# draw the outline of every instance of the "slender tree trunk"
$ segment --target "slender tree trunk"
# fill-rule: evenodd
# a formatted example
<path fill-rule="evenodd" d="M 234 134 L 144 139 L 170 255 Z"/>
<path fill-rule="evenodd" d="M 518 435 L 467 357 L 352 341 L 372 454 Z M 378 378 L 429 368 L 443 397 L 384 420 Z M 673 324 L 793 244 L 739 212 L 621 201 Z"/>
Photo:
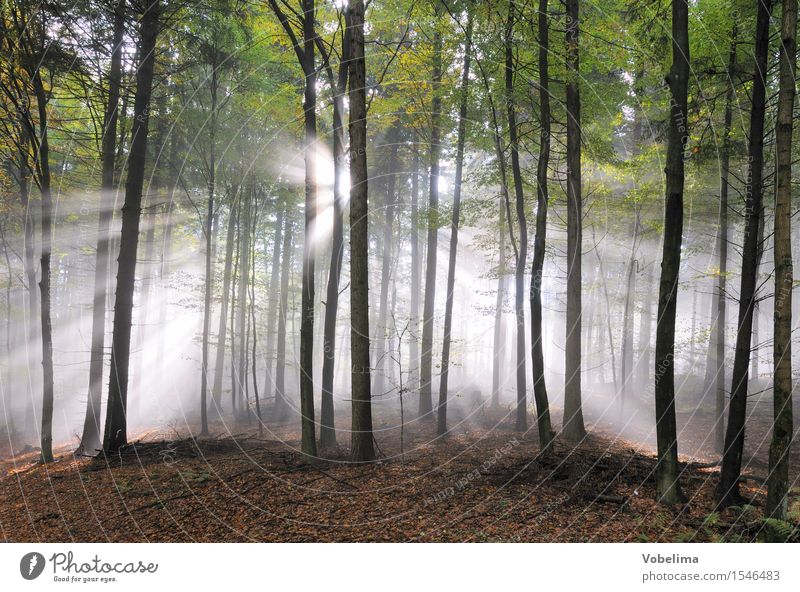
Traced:
<path fill-rule="evenodd" d="M 302 268 L 302 290 L 300 340 L 300 390 L 302 439 L 301 446 L 303 453 L 312 457 L 317 457 L 314 411 L 313 355 L 314 300 L 314 282 L 315 250 L 312 234 L 316 217 L 317 199 L 316 172 L 316 80 L 314 50 L 316 33 L 314 29 L 315 7 L 315 0 L 303 0 L 303 32 L 305 87 L 304 108 L 305 132 L 304 142 L 305 160 L 305 219 L 304 246 Z"/>
<path fill-rule="evenodd" d="M 537 210 L 530 289 L 531 323 L 531 344 L 532 374 L 540 450 L 546 454 L 550 452 L 554 436 L 551 423 L 544 370 L 542 308 L 542 289 L 547 227 L 548 199 L 548 172 L 550 153 L 550 142 L 551 124 L 548 57 L 549 43 L 548 0 L 539 0 L 538 17 L 538 38 L 540 135 L 539 156 L 537 166 Z"/>
<path fill-rule="evenodd" d="M 769 24 L 772 6 L 771 0 L 758 3 L 755 39 L 755 72 L 753 81 L 749 141 L 749 162 L 745 201 L 745 232 L 743 248 L 737 337 L 733 369 L 728 424 L 726 430 L 721 473 L 715 496 L 720 508 L 740 503 L 739 483 L 744 445 L 744 436 L 752 334 L 752 324 L 756 298 L 756 280 L 763 193 L 763 146 L 767 67 L 769 48 Z"/>
<path fill-rule="evenodd" d="M 251 228 L 251 213 L 254 187 L 254 181 L 251 177 L 249 187 L 245 190 L 242 202 L 239 229 L 239 274 L 237 320 L 239 343 L 238 349 L 239 353 L 236 387 L 236 399 L 241 404 L 240 417 L 249 419 L 249 407 L 246 393 L 248 380 L 247 375 L 247 338 L 248 285 L 250 277 L 249 264 L 250 260 Z"/>
<path fill-rule="evenodd" d="M 620 404 L 620 418 L 624 418 L 625 404 L 631 393 L 634 381 L 633 362 L 633 341 L 634 337 L 633 316 L 635 303 L 636 279 L 639 263 L 636 257 L 639 227 L 640 223 L 638 205 L 634 204 L 634 216 L 632 242 L 627 269 L 626 289 L 623 318 L 623 331 L 621 365 L 622 382 Z"/>
<path fill-rule="evenodd" d="M 505 300 L 506 264 L 506 245 L 505 220 L 506 210 L 505 205 L 501 200 L 499 211 L 499 242 L 497 272 L 497 290 L 495 306 L 495 313 L 493 331 L 493 360 L 491 406 L 495 408 L 499 406 L 499 402 L 502 379 L 502 366 L 504 349 L 503 344 L 505 337 L 505 333 L 503 329 L 503 308 Z"/>
<path fill-rule="evenodd" d="M 776 131 L 776 148 L 777 154 L 776 181 L 777 185 L 774 220 L 775 296 L 774 325 L 774 423 L 769 455 L 768 493 L 766 502 L 765 515 L 776 519 L 787 520 L 789 477 L 789 455 L 793 431 L 791 341 L 793 270 L 791 243 L 792 189 L 791 185 L 793 116 L 795 96 L 797 0 L 782 0 L 782 13 L 778 109 Z"/>
<path fill-rule="evenodd" d="M 438 243 L 439 209 L 439 196 L 438 189 L 441 147 L 441 126 L 442 38 L 441 33 L 437 27 L 434 33 L 433 44 L 433 64 L 431 82 L 432 89 L 431 112 L 430 172 L 429 179 L 429 203 L 427 217 L 427 256 L 425 278 L 425 291 L 423 307 L 423 323 L 420 368 L 420 381 L 419 416 L 424 419 L 432 419 L 432 363 L 436 281 L 436 274 Z"/>
<path fill-rule="evenodd" d="M 380 396 L 384 395 L 387 369 L 387 341 L 389 326 L 387 321 L 389 305 L 389 292 L 394 254 L 394 221 L 397 196 L 396 191 L 397 158 L 399 135 L 399 130 L 395 124 L 387 133 L 387 142 L 389 146 L 389 155 L 387 160 L 386 199 L 384 210 L 384 224 L 383 249 L 378 319 L 376 331 L 375 360 L 373 366 L 375 374 L 373 392 Z"/>
<path fill-rule="evenodd" d="M 716 281 L 716 288 L 714 298 L 716 315 L 711 326 L 711 357 L 707 374 L 711 373 L 710 390 L 715 393 L 715 425 L 714 436 L 715 450 L 721 454 L 724 446 L 724 413 L 726 393 L 725 366 L 726 291 L 728 246 L 728 205 L 729 173 L 732 121 L 735 92 L 734 79 L 736 67 L 737 43 L 737 23 L 733 23 L 728 64 L 728 86 L 725 109 L 722 147 L 720 157 L 721 176 L 720 181 L 720 194 L 717 253 L 719 258 L 718 265 L 719 271 Z"/>
<path fill-rule="evenodd" d="M 458 244 L 463 168 L 468 110 L 470 63 L 473 26 L 473 14 L 469 12 L 464 41 L 464 59 L 462 72 L 456 155 L 456 166 L 454 184 L 453 203 L 448 270 L 442 358 L 442 368 L 440 380 L 437 422 L 437 434 L 442 435 L 447 434 L 447 406 L 453 303 L 456 263 Z"/>
<path fill-rule="evenodd" d="M 101 446 L 101 413 L 103 366 L 105 354 L 105 332 L 109 253 L 109 231 L 113 215 L 117 128 L 122 66 L 123 37 L 125 30 L 126 0 L 121 0 L 113 5 L 113 45 L 108 80 L 109 84 L 102 139 L 102 164 L 101 195 L 98 222 L 98 235 L 96 247 L 92 317 L 92 328 L 88 396 L 82 436 L 77 454 L 93 455 Z"/>
<path fill-rule="evenodd" d="M 284 226 L 281 269 L 280 292 L 280 300 L 278 318 L 277 345 L 275 377 L 275 391 L 274 418 L 278 421 L 285 421 L 289 406 L 285 391 L 286 345 L 286 326 L 288 311 L 288 302 L 289 280 L 292 263 L 292 238 L 293 227 L 288 205 L 287 203 Z"/>
<path fill-rule="evenodd" d="M 527 263 L 527 227 L 521 169 L 519 158 L 518 136 L 514 96 L 514 61 L 513 34 L 516 6 L 513 0 L 509 5 L 509 11 L 505 35 L 505 84 L 507 115 L 510 140 L 512 174 L 514 182 L 516 214 L 519 227 L 519 247 L 517 255 L 515 273 L 515 309 L 516 331 L 516 380 L 517 400 L 515 430 L 520 431 L 527 431 L 526 362 L 526 351 L 524 305 L 524 274 Z"/>
<path fill-rule="evenodd" d="M 656 334 L 655 377 L 655 401 L 658 457 L 656 474 L 657 486 L 656 499 L 661 502 L 669 504 L 682 502 L 684 498 L 679 482 L 679 474 L 675 409 L 674 364 L 675 321 L 678 294 L 683 224 L 684 156 L 688 136 L 687 107 L 688 79 L 689 75 L 688 10 L 687 0 L 672 0 L 672 45 L 673 61 L 667 80 L 671 93 L 670 123 L 666 165 L 666 196 L 664 234 Z"/>
<path fill-rule="evenodd" d="M 579 0 L 567 0 L 566 7 L 568 20 L 566 29 L 567 63 L 566 105 L 567 109 L 567 199 L 568 203 L 567 222 L 567 289 L 565 367 L 565 396 L 563 432 L 565 438 L 574 441 L 582 440 L 586 436 L 581 403 L 581 328 L 582 306 L 581 300 L 582 212 L 581 181 L 581 142 L 579 48 Z"/>
<path fill-rule="evenodd" d="M 52 432 L 54 393 L 53 356 L 51 310 L 51 262 L 52 240 L 52 203 L 49 155 L 49 138 L 47 106 L 48 100 L 39 69 L 31 76 L 38 110 L 40 135 L 38 139 L 37 172 L 41 197 L 41 251 L 40 255 L 41 279 L 39 283 L 40 293 L 40 313 L 42 344 L 43 389 L 41 425 L 41 463 L 53 462 L 52 443 Z"/>
<path fill-rule="evenodd" d="M 351 455 L 354 462 L 371 462 L 375 457 L 372 427 L 369 336 L 368 257 L 369 244 L 368 223 L 368 170 L 367 166 L 366 75 L 364 53 L 364 0 L 349 0 L 350 23 L 349 92 L 350 177 L 351 181 L 350 198 L 351 332 L 352 422 Z"/>
<path fill-rule="evenodd" d="M 343 259 L 343 220 L 346 200 L 345 196 L 344 177 L 346 157 L 346 146 L 344 120 L 345 107 L 344 102 L 346 92 L 348 66 L 346 61 L 341 61 L 338 76 L 335 81 L 331 70 L 329 74 L 330 82 L 334 94 L 333 105 L 333 148 L 334 170 L 333 207 L 334 218 L 333 223 L 330 266 L 326 292 L 323 343 L 322 389 L 320 416 L 320 432 L 319 444 L 322 449 L 336 447 L 335 416 L 333 394 L 335 371 L 336 324 L 339 300 L 339 288 Z M 342 42 L 342 56 L 349 56 L 349 14 L 345 13 L 346 26 Z"/>
<path fill-rule="evenodd" d="M 281 248 L 284 220 L 284 205 L 276 203 L 276 218 L 274 226 L 269 291 L 267 301 L 268 306 L 267 317 L 266 366 L 264 392 L 269 393 L 273 388 L 273 361 L 275 341 L 275 329 L 280 297 L 279 293 Z"/>
<path fill-rule="evenodd" d="M 419 313 L 419 300 L 421 281 L 419 227 L 419 176 L 420 168 L 419 147 L 415 138 L 411 181 L 412 185 L 411 192 L 411 227 L 410 231 L 411 253 L 411 284 L 409 320 L 410 325 L 409 346 L 409 370 L 407 390 L 413 392 L 419 388 L 419 369 L 417 365 L 420 360 L 419 347 L 419 328 L 420 324 Z"/>
<path fill-rule="evenodd" d="M 239 186 L 235 185 L 232 191 L 226 233 L 226 247 L 221 309 L 219 319 L 214 379 L 212 395 L 217 414 L 221 412 L 222 402 L 221 398 L 226 344 L 227 322 L 232 276 L 233 254 L 235 243 L 236 217 L 236 209 L 239 196 Z M 271 290 L 271 298 L 276 290 Z"/>
<path fill-rule="evenodd" d="M 209 151 L 207 188 L 208 192 L 205 228 L 205 273 L 202 348 L 200 405 L 201 417 L 201 435 L 208 435 L 207 401 L 209 362 L 209 336 L 212 311 L 213 271 L 214 248 L 212 248 L 214 233 L 215 205 L 216 177 L 216 145 L 218 73 L 216 61 L 213 59 L 210 86 L 211 99 L 209 127 Z"/>
<path fill-rule="evenodd" d="M 114 309 L 114 318 L 112 338 L 111 371 L 103 448 L 106 453 L 112 453 L 127 444 L 127 421 L 126 417 L 131 329 L 135 275 L 143 184 L 145 171 L 150 101 L 152 88 L 156 40 L 159 29 L 161 5 L 159 0 L 146 0 L 141 25 L 140 55 L 141 62 L 137 71 L 137 77 L 131 145 L 128 163 L 125 202 L 122 209 L 122 228 Z"/>

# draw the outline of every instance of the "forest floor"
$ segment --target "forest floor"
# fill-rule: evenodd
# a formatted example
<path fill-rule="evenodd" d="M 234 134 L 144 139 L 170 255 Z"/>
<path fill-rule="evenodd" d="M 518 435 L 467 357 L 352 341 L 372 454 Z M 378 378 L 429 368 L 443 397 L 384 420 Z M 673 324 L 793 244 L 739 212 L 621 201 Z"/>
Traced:
<path fill-rule="evenodd" d="M 411 422 L 403 433 L 405 454 L 401 456 L 396 416 L 376 414 L 375 422 L 380 460 L 370 465 L 350 465 L 344 448 L 329 452 L 329 459 L 308 461 L 299 451 L 299 421 L 268 426 L 262 437 L 254 426 L 213 424 L 218 436 L 196 440 L 175 429 L 135 434 L 135 443 L 111 458 L 75 458 L 67 445 L 57 450 L 57 462 L 46 466 L 37 464 L 37 451 L 30 449 L 0 459 L 0 533 L 5 541 L 89 542 L 387 541 L 625 542 L 756 541 L 765 526 L 762 517 L 765 494 L 766 452 L 760 446 L 747 462 L 742 491 L 753 503 L 715 513 L 713 495 L 718 467 L 703 464 L 704 456 L 683 457 L 681 481 L 689 502 L 670 508 L 654 502 L 654 454 L 642 445 L 621 438 L 613 427 L 595 420 L 585 441 L 575 448 L 558 440 L 551 457 L 539 457 L 535 428 L 524 434 L 514 432 L 508 409 L 483 412 L 477 422 L 460 424 L 445 438 L 436 438 L 434 422 Z M 708 434 L 707 417 L 693 413 L 694 431 L 705 444 Z M 800 512 L 800 488 L 792 488 L 792 512 Z M 800 454 L 794 446 L 791 475 L 797 476 Z M 766 428 L 753 419 L 755 439 Z M 553 425 L 561 425 L 556 411 Z"/>

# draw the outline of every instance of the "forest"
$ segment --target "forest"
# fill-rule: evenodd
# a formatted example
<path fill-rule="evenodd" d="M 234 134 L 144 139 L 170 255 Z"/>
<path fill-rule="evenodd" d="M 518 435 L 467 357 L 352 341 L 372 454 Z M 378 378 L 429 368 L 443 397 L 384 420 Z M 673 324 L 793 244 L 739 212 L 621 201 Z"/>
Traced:
<path fill-rule="evenodd" d="M 800 542 L 800 464 L 793 392 L 800 303 L 793 299 L 793 245 L 800 244 L 794 196 L 797 0 L 60 0 L 2 0 L 0 29 L 0 534 L 8 542 L 380 541 L 463 542 Z"/>

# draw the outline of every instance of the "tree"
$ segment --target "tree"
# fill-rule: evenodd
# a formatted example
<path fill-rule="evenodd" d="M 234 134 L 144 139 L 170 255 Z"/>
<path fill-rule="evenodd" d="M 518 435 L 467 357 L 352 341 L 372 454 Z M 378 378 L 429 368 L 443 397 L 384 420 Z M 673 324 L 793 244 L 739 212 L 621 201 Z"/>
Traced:
<path fill-rule="evenodd" d="M 104 453 L 114 453 L 127 444 L 127 402 L 131 330 L 136 263 L 143 187 L 147 154 L 147 146 L 156 43 L 159 31 L 162 7 L 159 0 L 146 0 L 142 12 L 138 53 L 140 57 L 136 78 L 136 88 L 127 177 L 125 189 L 125 200 L 122 210 L 122 224 L 114 309 L 111 358 L 111 369 L 103 446 Z"/>
<path fill-rule="evenodd" d="M 728 423 L 726 430 L 720 479 L 715 492 L 715 496 L 720 508 L 740 503 L 739 486 L 743 449 L 753 321 L 753 315 L 757 299 L 756 279 L 760 244 L 760 227 L 762 223 L 764 121 L 765 116 L 767 65 L 769 46 L 769 23 L 772 6 L 771 0 L 760 0 L 757 9 L 755 40 L 755 69 L 753 81 L 748 150 L 748 179 L 745 196 L 745 231 L 742 252 L 742 264 L 736 346 L 733 368 Z"/>
<path fill-rule="evenodd" d="M 675 410 L 674 369 L 675 326 L 683 226 L 684 158 L 688 136 L 687 124 L 687 103 L 689 68 L 688 9 L 687 0 L 672 0 L 672 65 L 666 80 L 670 90 L 670 113 L 666 168 L 666 188 L 663 244 L 656 334 L 655 373 L 655 401 L 658 457 L 656 471 L 657 501 L 668 504 L 679 503 L 684 499 L 679 482 Z"/>
<path fill-rule="evenodd" d="M 269 0 L 269 4 L 290 41 L 305 77 L 303 106 L 304 118 L 304 139 L 303 144 L 305 168 L 305 236 L 302 266 L 302 294 L 300 340 L 300 387 L 302 438 L 301 448 L 305 455 L 316 458 L 317 450 L 314 414 L 313 379 L 314 274 L 315 250 L 312 234 L 317 211 L 316 148 L 317 134 L 316 125 L 316 77 L 315 54 L 316 36 L 315 23 L 315 0 L 302 0 L 299 14 L 302 39 L 298 37 L 291 22 L 275 0 Z"/>
<path fill-rule="evenodd" d="M 791 338 L 793 271 L 791 242 L 792 152 L 793 114 L 796 90 L 795 83 L 796 64 L 797 0 L 782 0 L 782 11 L 778 109 L 775 141 L 777 154 L 775 212 L 774 218 L 775 280 L 774 340 L 774 383 L 773 387 L 774 423 L 769 455 L 768 491 L 765 510 L 765 516 L 786 521 L 790 482 L 789 477 L 789 454 L 793 432 Z"/>
<path fill-rule="evenodd" d="M 581 147 L 579 33 L 579 0 L 566 0 L 567 18 L 566 36 L 567 60 L 566 108 L 567 112 L 567 215 L 567 311 L 566 315 L 565 380 L 563 434 L 568 440 L 579 441 L 586 436 L 581 403 L 581 325 L 582 309 L 581 294 L 582 216 L 581 177 Z"/>
<path fill-rule="evenodd" d="M 113 27 L 111 57 L 108 75 L 108 96 L 103 121 L 101 158 L 102 162 L 101 205 L 98 216 L 98 234 L 95 261 L 94 284 L 94 296 L 92 308 L 92 326 L 88 397 L 81 441 L 77 453 L 92 454 L 101 447 L 101 414 L 103 363 L 105 356 L 105 331 L 109 254 L 109 230 L 113 214 L 114 188 L 114 177 L 116 162 L 117 123 L 119 116 L 119 103 L 121 91 L 123 40 L 125 31 L 126 5 L 125 0 L 112 4 Z"/>
<path fill-rule="evenodd" d="M 453 304 L 453 297 L 455 278 L 459 226 L 461 213 L 461 195 L 468 109 L 471 48 L 473 28 L 473 12 L 468 8 L 468 13 L 464 44 L 464 59 L 462 71 L 456 153 L 456 168 L 455 172 L 449 258 L 448 265 L 447 286 L 442 357 L 442 371 L 440 377 L 439 398 L 437 412 L 437 434 L 442 435 L 447 434 L 447 408 Z"/>
<path fill-rule="evenodd" d="M 350 23 L 348 29 L 350 37 L 349 76 L 349 98 L 350 174 L 351 186 L 350 190 L 351 342 L 352 418 L 351 455 L 354 462 L 369 462 L 375 459 L 372 428 L 369 337 L 368 262 L 369 239 L 368 230 L 368 171 L 367 167 L 366 72 L 364 54 L 364 0 L 349 0 Z"/>
<path fill-rule="evenodd" d="M 442 100 L 441 94 L 443 42 L 439 19 L 439 0 L 435 4 L 431 84 L 432 90 L 430 124 L 430 147 L 429 200 L 427 216 L 427 246 L 425 280 L 425 289 L 423 305 L 423 322 L 421 346 L 420 375 L 419 416 L 425 419 L 432 419 L 432 363 L 438 239 L 439 213 L 439 176 L 440 172 Z"/>
<path fill-rule="evenodd" d="M 542 322 L 542 284 L 546 242 L 548 197 L 548 172 L 550 153 L 550 142 L 551 124 L 548 58 L 549 44 L 548 0 L 539 0 L 538 13 L 539 110 L 540 128 L 539 158 L 537 164 L 537 210 L 530 289 L 531 325 L 531 357 L 532 363 L 534 396 L 536 408 L 538 433 L 540 448 L 545 453 L 551 449 L 554 436 L 550 418 L 548 397 L 544 373 L 544 364 Z"/>

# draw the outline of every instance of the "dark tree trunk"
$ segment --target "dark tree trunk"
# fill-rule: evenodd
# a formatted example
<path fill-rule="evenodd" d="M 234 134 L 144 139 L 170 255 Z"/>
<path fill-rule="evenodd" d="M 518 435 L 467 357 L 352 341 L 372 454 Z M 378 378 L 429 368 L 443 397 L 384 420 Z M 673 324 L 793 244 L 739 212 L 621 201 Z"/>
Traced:
<path fill-rule="evenodd" d="M 375 459 L 372 425 L 369 336 L 368 255 L 369 245 L 368 222 L 368 191 L 366 99 L 366 75 L 364 53 L 364 0 L 349 0 L 350 19 L 349 92 L 350 178 L 351 182 L 350 197 L 351 333 L 352 426 L 351 453 L 354 462 L 369 462 Z"/>
<path fill-rule="evenodd" d="M 521 169 L 519 155 L 518 136 L 514 96 L 514 66 L 513 31 L 515 19 L 515 2 L 509 3 L 509 11 L 505 34 L 505 84 L 507 115 L 510 141 L 512 175 L 514 181 L 516 214 L 519 228 L 519 247 L 517 255 L 515 271 L 515 309 L 516 331 L 516 381 L 517 399 L 515 428 L 518 432 L 527 430 L 526 393 L 526 350 L 524 304 L 524 274 L 527 263 L 527 250 L 528 244 L 527 227 Z"/>
<path fill-rule="evenodd" d="M 581 398 L 581 329 L 582 305 L 581 301 L 582 209 L 581 182 L 581 141 L 579 51 L 579 0 L 566 0 L 567 20 L 566 30 L 567 64 L 566 103 L 567 113 L 567 199 L 568 203 L 567 222 L 567 289 L 565 367 L 565 393 L 563 433 L 568 440 L 575 441 L 582 440 L 586 434 L 583 417 Z"/>
<path fill-rule="evenodd" d="M 727 73 L 729 82 L 726 97 L 723 136 L 720 158 L 721 176 L 717 250 L 719 271 L 716 282 L 716 288 L 714 296 L 715 314 L 711 329 L 711 357 L 708 362 L 707 375 L 712 375 L 709 384 L 710 389 L 715 395 L 715 413 L 716 417 L 714 435 L 715 450 L 721 454 L 724 447 L 725 375 L 726 290 L 728 246 L 728 210 L 729 168 L 731 144 L 730 140 L 735 93 L 734 79 L 736 67 L 737 43 L 737 26 L 735 22 L 732 30 Z"/>
<path fill-rule="evenodd" d="M 336 447 L 335 414 L 333 395 L 335 368 L 336 324 L 339 299 L 339 288 L 343 258 L 343 217 L 346 203 L 344 181 L 344 169 L 346 161 L 346 146 L 344 120 L 345 105 L 344 101 L 347 90 L 348 66 L 346 60 L 341 60 L 337 77 L 334 81 L 332 70 L 328 71 L 333 95 L 333 148 L 334 170 L 333 207 L 334 214 L 330 265 L 326 293 L 323 342 L 322 390 L 320 416 L 320 448 Z M 345 12 L 345 30 L 342 41 L 342 56 L 349 56 L 349 14 Z"/>
<path fill-rule="evenodd" d="M 95 262 L 90 363 L 87 405 L 81 441 L 77 453 L 92 455 L 101 447 L 101 411 L 103 368 L 105 341 L 106 306 L 109 259 L 109 233 L 114 207 L 114 176 L 116 160 L 116 147 L 118 112 L 122 71 L 123 38 L 125 30 L 125 0 L 121 0 L 113 5 L 114 18 L 113 43 L 108 81 L 108 96 L 104 117 L 101 156 L 102 163 L 101 194 Z"/>
<path fill-rule="evenodd" d="M 213 271 L 214 250 L 212 246 L 214 239 L 215 202 L 216 180 L 216 136 L 218 99 L 218 73 L 216 61 L 212 60 L 211 66 L 210 89 L 211 98 L 209 124 L 209 148 L 207 188 L 208 192 L 206 218 L 204 231 L 205 237 L 205 263 L 204 300 L 202 346 L 201 377 L 200 407 L 201 415 L 201 435 L 208 435 L 207 400 L 209 365 L 209 336 L 212 311 Z"/>
<path fill-rule="evenodd" d="M 732 375 L 731 394 L 720 478 L 715 494 L 716 500 L 721 508 L 740 503 L 739 486 L 743 450 L 752 332 L 753 315 L 757 296 L 756 277 L 762 210 L 763 184 L 763 150 L 767 65 L 769 46 L 769 24 L 772 6 L 771 0 L 758 3 L 755 39 L 755 72 L 753 82 L 749 138 L 748 169 L 745 202 L 745 230 L 742 260 L 737 340 Z"/>
<path fill-rule="evenodd" d="M 531 344 L 532 374 L 540 449 L 544 454 L 550 451 L 554 436 L 551 424 L 544 369 L 542 311 L 542 288 L 546 241 L 548 198 L 548 170 L 550 154 L 550 142 L 551 124 L 548 57 L 549 43 L 548 0 L 539 0 L 538 23 L 538 37 L 540 137 L 539 154 L 537 166 L 537 203 L 536 230 L 534 242 L 530 289 L 531 323 Z"/>
<path fill-rule="evenodd" d="M 774 423 L 769 455 L 768 493 L 765 510 L 767 516 L 782 520 L 787 520 L 788 493 L 790 485 L 789 474 L 789 455 L 793 431 L 791 341 L 793 270 L 791 242 L 792 190 L 792 141 L 795 94 L 797 7 L 797 0 L 783 0 L 781 35 L 779 86 L 776 138 L 777 165 L 776 169 L 777 185 L 774 222 L 775 296 L 774 325 Z"/>
<path fill-rule="evenodd" d="M 53 462 L 52 445 L 52 434 L 54 390 L 52 332 L 51 311 L 51 262 L 52 240 L 52 202 L 49 157 L 49 144 L 47 104 L 48 100 L 39 69 L 31 76 L 38 109 L 39 123 L 38 153 L 36 157 L 37 173 L 41 197 L 41 251 L 40 255 L 41 279 L 39 283 L 40 293 L 40 300 L 42 348 L 43 386 L 41 429 L 41 463 Z"/>
<path fill-rule="evenodd" d="M 238 369 L 236 373 L 237 379 L 235 385 L 237 403 L 241 404 L 240 417 L 249 418 L 249 407 L 247 393 L 248 380 L 247 375 L 247 335 L 248 287 L 250 276 L 249 265 L 250 261 L 251 229 L 251 213 L 254 190 L 253 186 L 254 180 L 251 176 L 249 187 L 244 190 L 239 221 L 239 267 L 238 302 L 236 327 L 238 331 L 239 345 Z"/>
<path fill-rule="evenodd" d="M 314 29 L 315 9 L 315 0 L 303 0 L 303 33 L 305 88 L 304 106 L 305 134 L 304 140 L 305 162 L 305 210 L 304 253 L 302 265 L 302 287 L 300 345 L 300 391 L 302 440 L 301 447 L 304 454 L 313 457 L 317 455 L 314 412 L 313 353 L 314 297 L 314 280 L 315 250 L 312 233 L 316 217 L 317 199 L 316 172 L 316 80 L 314 50 L 316 33 Z"/>
<path fill-rule="evenodd" d="M 438 246 L 439 202 L 438 184 L 439 180 L 441 145 L 441 124 L 442 37 L 438 27 L 434 31 L 433 46 L 433 58 L 431 82 L 432 90 L 430 131 L 431 135 L 430 148 L 429 201 L 427 217 L 427 256 L 425 276 L 425 290 L 423 308 L 423 322 L 420 367 L 420 391 L 418 412 L 421 418 L 432 420 L 432 365 L 437 257 Z"/>
<path fill-rule="evenodd" d="M 141 210 L 142 192 L 146 164 L 149 111 L 153 79 L 156 40 L 159 28 L 161 5 L 159 0 L 147 0 L 141 22 L 140 45 L 141 62 L 137 71 L 137 78 L 131 146 L 128 161 L 128 175 L 126 186 L 125 202 L 122 209 L 122 227 L 115 299 L 111 359 L 111 371 L 103 448 L 106 453 L 112 453 L 127 444 L 127 422 L 126 415 L 130 353 L 130 343 L 136 261 Z"/>
<path fill-rule="evenodd" d="M 447 434 L 447 410 L 448 388 L 454 288 L 460 217 L 461 195 L 467 119 L 468 111 L 470 63 L 472 48 L 473 17 L 470 11 L 466 27 L 464 43 L 464 58 L 461 82 L 461 92 L 457 135 L 456 164 L 454 184 L 453 203 L 447 283 L 446 301 L 440 382 L 437 421 L 437 434 L 442 435 Z"/>
<path fill-rule="evenodd" d="M 219 319 L 214 378 L 214 383 L 212 393 L 216 413 L 220 413 L 222 408 L 222 402 L 221 398 L 227 333 L 227 322 L 232 276 L 233 254 L 235 243 L 236 217 L 236 210 L 239 197 L 239 185 L 232 188 L 226 237 L 226 247 L 221 309 Z M 271 297 L 277 290 L 271 290 Z M 272 286 L 275 286 L 274 280 Z"/>
<path fill-rule="evenodd" d="M 679 474 L 675 409 L 674 364 L 675 321 L 678 294 L 683 224 L 684 157 L 688 137 L 687 108 L 688 79 L 689 75 L 688 8 L 687 0 L 672 0 L 672 65 L 667 80 L 671 93 L 670 123 L 666 165 L 666 189 L 664 234 L 656 334 L 655 375 L 655 401 L 658 457 L 657 466 L 657 501 L 669 504 L 681 502 L 684 498 L 679 482 Z"/>

